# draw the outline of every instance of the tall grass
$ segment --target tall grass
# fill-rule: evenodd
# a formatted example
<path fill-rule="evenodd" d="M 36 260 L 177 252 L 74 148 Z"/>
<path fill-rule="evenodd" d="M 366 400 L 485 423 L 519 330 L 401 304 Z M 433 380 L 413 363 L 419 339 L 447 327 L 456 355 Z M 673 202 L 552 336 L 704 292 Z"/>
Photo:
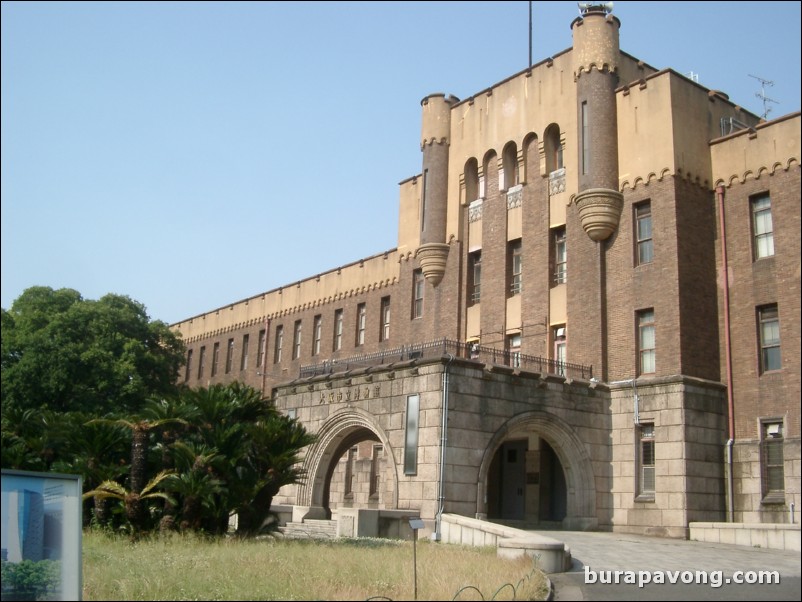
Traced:
<path fill-rule="evenodd" d="M 340 539 L 333 541 L 204 539 L 196 536 L 155 537 L 133 543 L 127 539 L 96 532 L 85 532 L 83 542 L 83 600 L 365 600 L 369 599 L 414 600 L 413 546 L 411 541 L 375 539 Z M 495 548 L 474 548 L 419 540 L 417 546 L 417 600 L 452 600 L 459 591 L 458 600 L 504 600 L 543 600 L 547 592 L 546 579 L 534 567 L 532 559 L 507 560 L 496 557 Z"/>

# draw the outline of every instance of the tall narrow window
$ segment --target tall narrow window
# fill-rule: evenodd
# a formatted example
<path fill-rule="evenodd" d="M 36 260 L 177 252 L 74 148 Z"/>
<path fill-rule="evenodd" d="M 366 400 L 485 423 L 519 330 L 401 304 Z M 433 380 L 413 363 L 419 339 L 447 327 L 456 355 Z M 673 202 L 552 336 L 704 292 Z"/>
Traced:
<path fill-rule="evenodd" d="M 555 267 L 554 274 L 554 280 L 555 284 L 562 284 L 567 282 L 567 249 L 565 228 L 558 228 L 553 231 L 554 249 L 554 263 Z"/>
<path fill-rule="evenodd" d="M 317 314 L 314 318 L 313 331 L 313 344 L 312 355 L 315 356 L 319 354 L 321 350 L 322 328 L 322 316 Z"/>
<path fill-rule="evenodd" d="M 784 478 L 783 425 L 782 420 L 762 422 L 761 427 L 761 464 L 763 503 L 784 503 Z"/>
<path fill-rule="evenodd" d="M 772 256 L 774 255 L 773 224 L 771 209 L 771 198 L 767 195 L 763 195 L 751 200 L 752 222 L 752 226 L 754 241 L 753 245 L 754 258 L 759 259 Z"/>
<path fill-rule="evenodd" d="M 344 482 L 344 494 L 349 497 L 353 496 L 354 488 L 354 465 L 358 449 L 356 446 L 349 448 L 347 453 Z"/>
<path fill-rule="evenodd" d="M 248 366 L 249 342 L 249 334 L 243 335 L 242 344 L 241 362 L 240 369 L 242 371 L 246 370 Z"/>
<path fill-rule="evenodd" d="M 423 314 L 424 292 L 424 278 L 422 270 L 418 269 L 413 271 L 413 292 L 412 315 L 412 319 L 421 318 Z"/>
<path fill-rule="evenodd" d="M 636 205 L 635 210 L 636 234 L 637 247 L 636 258 L 636 265 L 641 265 L 653 262 L 652 216 L 651 215 L 651 202 L 646 202 Z"/>
<path fill-rule="evenodd" d="M 589 173 L 590 165 L 590 154 L 589 119 L 587 101 L 583 101 L 581 104 L 581 116 L 582 148 L 582 162 L 581 167 L 583 175 Z"/>
<path fill-rule="evenodd" d="M 567 347 L 566 330 L 564 326 L 563 326 L 553 328 L 554 353 L 555 367 L 555 372 L 561 376 L 565 376 L 565 363 L 567 360 Z"/>
<path fill-rule="evenodd" d="M 190 376 L 191 374 L 193 354 L 193 350 L 191 348 L 187 353 L 187 358 L 185 376 L 185 381 L 189 381 Z"/>
<path fill-rule="evenodd" d="M 213 353 L 211 371 L 211 376 L 213 377 L 217 374 L 219 362 L 220 343 L 216 342 L 213 346 Z"/>
<path fill-rule="evenodd" d="M 379 445 L 373 445 L 373 454 L 371 464 L 370 485 L 369 496 L 375 497 L 379 495 L 380 487 L 380 476 L 383 454 L 383 446 Z"/>
<path fill-rule="evenodd" d="M 419 394 L 407 395 L 404 455 L 404 475 L 417 475 L 418 436 L 419 422 Z"/>
<path fill-rule="evenodd" d="M 232 371 L 234 351 L 234 338 L 228 339 L 226 360 L 225 371 L 226 375 Z"/>
<path fill-rule="evenodd" d="M 381 299 L 381 317 L 380 340 L 383 342 L 389 340 L 390 334 L 390 297 L 388 296 Z"/>
<path fill-rule="evenodd" d="M 760 365 L 761 373 L 781 369 L 780 339 L 780 329 L 779 324 L 778 309 L 776 305 L 764 306 L 758 309 L 758 314 L 760 341 Z"/>
<path fill-rule="evenodd" d="M 518 334 L 509 335 L 506 340 L 507 351 L 508 353 L 508 364 L 515 369 L 521 366 L 521 333 L 516 333 Z"/>
<path fill-rule="evenodd" d="M 521 293 L 522 287 L 522 243 L 520 238 L 509 243 L 508 253 L 509 259 L 508 258 L 509 281 L 510 282 L 509 291 L 510 295 L 513 296 Z"/>
<path fill-rule="evenodd" d="M 424 169 L 422 179 L 421 207 L 420 212 L 420 218 L 421 232 L 425 231 L 426 208 L 427 198 L 428 170 L 429 169 Z"/>
<path fill-rule="evenodd" d="M 206 346 L 201 346 L 199 355 L 198 376 L 198 380 L 202 379 L 204 372 L 205 364 Z"/>
<path fill-rule="evenodd" d="M 654 311 L 651 309 L 638 312 L 638 341 L 639 363 L 639 374 L 650 374 L 655 373 L 655 330 Z"/>
<path fill-rule="evenodd" d="M 343 309 L 339 309 L 335 310 L 334 319 L 334 326 L 333 349 L 335 351 L 339 351 L 342 347 L 343 321 Z"/>
<path fill-rule="evenodd" d="M 292 358 L 296 359 L 300 358 L 301 354 L 302 334 L 302 320 L 297 320 L 294 325 L 293 338 L 293 351 Z"/>
<path fill-rule="evenodd" d="M 643 423 L 638 428 L 639 445 L 638 448 L 638 479 L 637 490 L 638 496 L 653 498 L 655 493 L 655 436 L 654 425 Z"/>
<path fill-rule="evenodd" d="M 274 364 L 279 364 L 282 360 L 283 336 L 283 325 L 279 325 L 276 329 L 275 341 L 274 358 Z"/>
<path fill-rule="evenodd" d="M 264 357 L 266 350 L 266 336 L 267 332 L 266 329 L 261 329 L 259 332 L 258 342 L 257 357 L 257 366 L 259 367 L 263 366 L 264 361 Z"/>
<path fill-rule="evenodd" d="M 544 136 L 544 148 L 546 163 L 546 172 L 551 173 L 563 167 L 563 149 L 560 136 L 560 129 L 557 124 L 553 123 L 546 128 Z"/>
<path fill-rule="evenodd" d="M 364 345 L 365 341 L 366 319 L 366 303 L 362 303 L 357 306 L 357 314 L 355 344 L 356 346 L 360 346 Z"/>
<path fill-rule="evenodd" d="M 475 304 L 480 302 L 481 296 L 481 251 L 476 251 L 469 254 L 469 300 L 470 304 Z"/>

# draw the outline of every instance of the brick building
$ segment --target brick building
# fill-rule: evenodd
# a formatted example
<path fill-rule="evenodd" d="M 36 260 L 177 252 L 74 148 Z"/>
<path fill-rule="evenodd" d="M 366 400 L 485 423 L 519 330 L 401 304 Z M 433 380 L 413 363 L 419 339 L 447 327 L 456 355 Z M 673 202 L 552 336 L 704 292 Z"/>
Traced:
<path fill-rule="evenodd" d="M 619 49 L 619 21 L 602 5 L 590 5 L 572 24 L 573 46 L 464 100 L 437 93 L 422 99 L 422 172 L 401 182 L 397 247 L 177 323 L 189 350 L 183 380 L 191 387 L 238 380 L 263 390 L 276 406 L 303 421 L 320 439 L 305 454 L 306 483 L 284 489 L 276 502 L 304 509 L 299 515 L 328 517 L 357 507 L 419 514 L 436 535 L 443 512 L 550 527 L 608 529 L 686 537 L 691 522 L 788 523 L 800 493 L 800 113 L 765 122 L 735 104 L 722 92 L 709 90 L 669 69 L 656 69 Z"/>

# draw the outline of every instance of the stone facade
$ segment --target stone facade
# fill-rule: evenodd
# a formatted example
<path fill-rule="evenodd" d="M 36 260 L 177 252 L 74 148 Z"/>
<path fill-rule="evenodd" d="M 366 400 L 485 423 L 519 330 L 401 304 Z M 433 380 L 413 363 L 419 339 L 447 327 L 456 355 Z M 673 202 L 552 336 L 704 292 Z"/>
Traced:
<path fill-rule="evenodd" d="M 183 381 L 191 387 L 240 381 L 260 389 L 280 410 L 294 413 L 320 440 L 305 454 L 306 484 L 282 490 L 278 503 L 294 505 L 311 518 L 359 508 L 416 513 L 437 533 L 442 512 L 547 527 L 610 529 L 684 537 L 691 522 L 788 523 L 792 506 L 800 503 L 800 113 L 763 122 L 716 91 L 708 90 L 669 69 L 658 70 L 619 50 L 619 19 L 594 4 L 571 25 L 574 46 L 463 100 L 437 93 L 422 100 L 422 172 L 400 182 L 398 241 L 393 249 L 174 324 L 189 348 Z"/>

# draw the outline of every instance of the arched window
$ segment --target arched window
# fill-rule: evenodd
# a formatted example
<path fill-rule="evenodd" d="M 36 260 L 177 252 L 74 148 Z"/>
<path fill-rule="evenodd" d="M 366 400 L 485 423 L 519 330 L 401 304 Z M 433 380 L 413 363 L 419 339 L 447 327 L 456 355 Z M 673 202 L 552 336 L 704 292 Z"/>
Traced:
<path fill-rule="evenodd" d="M 560 138 L 560 127 L 556 124 L 552 123 L 546 129 L 544 136 L 544 149 L 546 161 L 546 169 L 547 173 L 551 173 L 564 167 L 563 158 L 563 149 Z"/>
<path fill-rule="evenodd" d="M 466 163 L 464 170 L 465 192 L 466 195 L 465 200 L 468 204 L 482 197 L 480 193 L 478 163 L 475 158 L 471 158 Z"/>
<path fill-rule="evenodd" d="M 519 183 L 517 159 L 517 145 L 513 142 L 509 142 L 504 148 L 502 154 L 502 170 L 499 176 L 499 189 L 503 191 L 511 188 Z"/>

